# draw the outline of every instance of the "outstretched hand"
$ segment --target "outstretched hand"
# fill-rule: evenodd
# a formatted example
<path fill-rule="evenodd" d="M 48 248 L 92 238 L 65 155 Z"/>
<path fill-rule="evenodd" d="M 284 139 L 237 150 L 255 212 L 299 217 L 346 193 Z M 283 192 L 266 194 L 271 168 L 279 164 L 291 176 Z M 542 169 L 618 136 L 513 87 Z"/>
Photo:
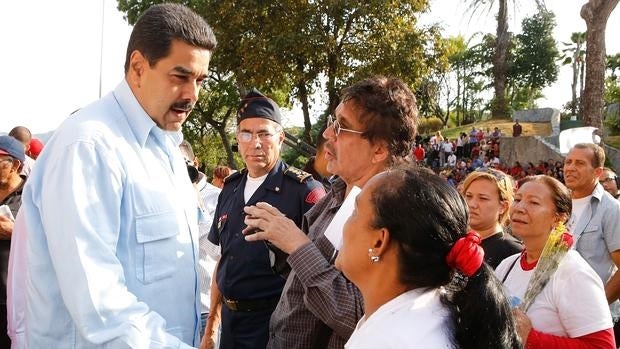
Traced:
<path fill-rule="evenodd" d="M 296 226 L 294 222 L 283 214 L 276 208 L 264 202 L 260 202 L 253 206 L 246 206 L 244 209 L 246 216 L 244 221 L 247 226 L 242 232 L 245 236 L 245 241 L 252 241 L 267 240 L 285 253 L 290 254 L 310 241 L 306 235 Z"/>
<path fill-rule="evenodd" d="M 532 329 L 532 325 L 531 321 L 527 315 L 519 308 L 514 308 L 512 311 L 515 322 L 517 328 L 517 332 L 519 335 L 523 343 L 526 343 L 530 332 Z"/>

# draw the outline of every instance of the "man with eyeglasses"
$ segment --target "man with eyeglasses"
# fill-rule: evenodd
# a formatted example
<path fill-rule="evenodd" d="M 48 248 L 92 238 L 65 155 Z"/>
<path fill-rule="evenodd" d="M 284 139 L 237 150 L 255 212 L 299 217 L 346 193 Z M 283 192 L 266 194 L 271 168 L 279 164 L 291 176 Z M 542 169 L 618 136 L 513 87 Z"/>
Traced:
<path fill-rule="evenodd" d="M 287 281 L 280 301 L 271 318 L 269 348 L 343 348 L 364 312 L 360 291 L 333 266 L 339 246 L 325 232 L 342 205 L 347 195 L 356 187 L 361 187 L 376 174 L 382 172 L 403 161 L 409 153 L 415 136 L 418 122 L 416 100 L 409 88 L 401 81 L 395 78 L 375 77 L 358 82 L 344 90 L 334 116 L 328 118 L 327 129 L 322 133 L 326 140 L 326 156 L 328 170 L 338 177 L 332 184 L 331 192 L 305 215 L 302 231 L 276 209 L 262 202 L 246 209 L 247 234 L 257 228 L 260 232 L 246 235 L 248 241 L 265 240 L 277 246 L 289 255 L 287 260 L 292 269 Z"/>
<path fill-rule="evenodd" d="M 324 187 L 309 174 L 286 164 L 279 159 L 284 137 L 279 107 L 274 101 L 253 89 L 242 99 L 237 115 L 237 127 L 236 136 L 240 153 L 246 168 L 227 177 L 218 201 L 213 224 L 208 237 L 211 242 L 221 246 L 221 255 L 216 268 L 216 283 L 212 283 L 212 297 L 211 310 L 203 339 L 203 347 L 212 347 L 212 342 L 208 343 L 217 329 L 215 323 L 216 309 L 221 308 L 221 327 L 220 348 L 265 348 L 268 338 L 270 317 L 280 297 L 288 270 L 284 252 L 262 241 L 250 242 L 244 240 L 242 230 L 247 227 L 244 222 L 244 207 L 261 202 L 266 202 L 276 207 L 297 226 L 301 225 L 303 215 L 325 194 Z"/>
<path fill-rule="evenodd" d="M 604 167 L 602 172 L 599 177 L 599 182 L 607 192 L 617 199 L 620 197 L 620 193 L 618 187 L 617 176 L 615 172 L 611 169 L 607 167 Z"/>

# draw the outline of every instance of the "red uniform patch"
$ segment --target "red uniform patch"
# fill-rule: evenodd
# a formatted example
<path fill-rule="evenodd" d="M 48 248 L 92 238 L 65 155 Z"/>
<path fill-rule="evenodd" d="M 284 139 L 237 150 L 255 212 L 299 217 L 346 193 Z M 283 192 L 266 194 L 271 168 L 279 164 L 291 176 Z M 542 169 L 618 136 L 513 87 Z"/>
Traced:
<path fill-rule="evenodd" d="M 323 187 L 316 187 L 310 192 L 308 194 L 305 199 L 305 202 L 311 204 L 315 204 L 322 198 L 326 195 L 326 193 Z"/>

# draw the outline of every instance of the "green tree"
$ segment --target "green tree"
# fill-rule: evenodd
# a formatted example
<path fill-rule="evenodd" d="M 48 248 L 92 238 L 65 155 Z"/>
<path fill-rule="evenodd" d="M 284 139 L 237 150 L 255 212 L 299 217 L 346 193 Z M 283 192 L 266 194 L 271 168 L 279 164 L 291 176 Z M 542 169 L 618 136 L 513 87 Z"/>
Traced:
<path fill-rule="evenodd" d="M 509 67 L 509 53 L 511 41 L 511 35 L 508 30 L 508 0 L 498 0 L 497 25 L 494 46 L 493 61 L 493 80 L 494 96 L 491 107 L 492 115 L 493 118 L 502 118 L 508 116 L 508 106 L 506 96 L 506 92 Z M 470 5 L 470 10 L 474 12 L 486 8 L 489 13 L 497 1 L 492 0 L 466 0 Z M 534 0 L 539 9 L 544 8 L 544 0 Z"/>
<path fill-rule="evenodd" d="M 476 43 L 472 43 L 473 37 L 468 40 L 466 50 L 452 56 L 452 67 L 456 71 L 457 101 L 456 112 L 462 114 L 463 123 L 470 123 L 481 118 L 484 111 L 489 108 L 482 93 L 492 87 L 492 70 L 493 44 L 496 38 L 490 34 L 486 34 Z"/>
<path fill-rule="evenodd" d="M 607 59 L 607 70 L 611 73 L 606 77 L 605 84 L 605 105 L 616 103 L 620 103 L 620 76 L 617 75 L 616 71 L 620 69 L 620 53 L 616 53 L 615 55 L 608 55 L 606 61 Z"/>
<path fill-rule="evenodd" d="M 517 35 L 514 46 L 515 47 L 509 73 L 510 85 L 522 96 L 527 107 L 533 107 L 535 99 L 540 97 L 543 88 L 550 85 L 557 80 L 558 70 L 557 61 L 559 54 L 553 35 L 553 30 L 555 26 L 555 16 L 550 12 L 543 10 L 530 17 L 523 19 L 522 24 L 522 33 Z"/>
<path fill-rule="evenodd" d="M 332 113 L 339 102 L 339 90 L 353 81 L 376 74 L 397 75 L 414 87 L 437 65 L 446 64 L 443 41 L 436 27 L 421 28 L 417 27 L 417 15 L 428 8 L 428 0 L 391 0 L 387 12 L 385 0 L 371 0 L 362 2 L 322 0 L 304 2 L 295 0 L 262 1 L 179 0 L 206 18 L 213 28 L 219 43 L 211 64 L 213 75 L 221 78 L 223 84 L 236 87 L 238 95 L 242 95 L 247 87 L 257 87 L 275 99 L 281 105 L 289 105 L 293 97 L 301 103 L 304 116 L 303 139 L 312 144 L 310 115 L 311 95 L 324 83 L 327 95 L 325 115 Z M 118 0 L 118 9 L 125 13 L 129 22 L 134 23 L 143 11 L 162 0 Z M 212 114 L 214 122 L 208 125 L 222 128 L 227 126 L 227 108 L 221 104 L 221 110 Z M 236 107 L 235 102 L 226 107 Z"/>
<path fill-rule="evenodd" d="M 602 116 L 604 101 L 605 57 L 606 57 L 605 40 L 605 31 L 608 18 L 611 13 L 616 7 L 620 0 L 589 0 L 581 9 L 581 17 L 585 20 L 587 29 L 586 34 L 586 75 L 584 91 L 581 99 L 582 107 L 582 116 L 584 121 L 584 125 L 602 128 Z"/>

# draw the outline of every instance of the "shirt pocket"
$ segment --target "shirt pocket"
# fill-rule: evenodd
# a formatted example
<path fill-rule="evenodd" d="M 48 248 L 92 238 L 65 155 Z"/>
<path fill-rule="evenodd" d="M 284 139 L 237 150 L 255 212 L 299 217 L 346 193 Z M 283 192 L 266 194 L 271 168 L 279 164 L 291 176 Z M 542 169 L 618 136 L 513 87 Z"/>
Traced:
<path fill-rule="evenodd" d="M 176 216 L 172 213 L 159 214 L 149 214 L 136 217 L 136 237 L 137 241 L 136 252 L 136 276 L 141 283 L 147 284 L 170 277 L 175 272 L 176 268 L 177 253 L 179 246 L 177 238 L 179 231 Z"/>
<path fill-rule="evenodd" d="M 587 255 L 594 252 L 598 253 L 598 249 L 600 245 L 603 241 L 602 240 L 602 235 L 599 233 L 598 226 L 587 226 L 584 230 L 579 238 L 578 243 L 579 251 L 582 251 Z"/>

